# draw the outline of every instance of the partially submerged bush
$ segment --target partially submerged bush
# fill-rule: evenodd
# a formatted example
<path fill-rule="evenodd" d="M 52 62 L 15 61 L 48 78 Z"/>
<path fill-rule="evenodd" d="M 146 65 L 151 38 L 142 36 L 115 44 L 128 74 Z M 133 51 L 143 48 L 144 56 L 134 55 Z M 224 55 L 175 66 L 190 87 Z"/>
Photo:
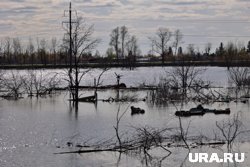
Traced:
<path fill-rule="evenodd" d="M 210 84 L 211 83 L 203 81 L 200 77 L 205 71 L 207 69 L 201 68 L 199 68 L 191 66 L 181 66 L 179 67 L 173 67 L 171 71 L 166 71 L 166 76 L 161 77 L 157 86 L 157 90 L 151 92 L 151 99 L 154 103 L 161 104 L 168 103 L 174 101 L 183 101 L 187 99 L 191 99 L 201 93 L 203 93 L 203 89 L 208 89 Z"/>
<path fill-rule="evenodd" d="M 250 68 L 248 67 L 232 67 L 228 70 L 228 74 L 229 82 L 231 83 L 238 88 L 249 86 L 250 86 Z"/>
<path fill-rule="evenodd" d="M 35 71 L 31 70 L 33 71 L 27 71 L 26 75 L 23 78 L 24 88 L 26 92 L 29 96 L 33 96 L 35 94 L 37 97 L 46 94 L 51 94 L 52 90 L 56 88 L 60 83 L 61 82 L 60 78 L 56 77 L 59 75 L 56 73 L 50 73 L 46 74 L 42 71 Z"/>
<path fill-rule="evenodd" d="M 23 84 L 23 77 L 19 72 L 15 71 L 16 72 L 12 71 L 11 70 L 10 74 L 6 75 L 7 74 L 3 75 L 2 82 L 3 86 L 7 91 L 8 92 L 6 96 L 13 97 L 16 99 L 20 97 L 23 92 L 22 88 Z"/>
<path fill-rule="evenodd" d="M 20 97 L 23 93 L 27 93 L 29 97 L 30 96 L 36 95 L 37 97 L 41 95 L 49 94 L 59 85 L 61 80 L 60 79 L 56 73 L 48 73 L 46 74 L 42 71 L 30 70 L 23 74 L 18 71 L 11 71 L 11 72 L 4 75 L 0 72 L 0 78 L 1 76 L 0 82 L 1 88 L 2 88 L 8 93 L 2 96 L 7 97 L 12 97 L 16 99 Z"/>

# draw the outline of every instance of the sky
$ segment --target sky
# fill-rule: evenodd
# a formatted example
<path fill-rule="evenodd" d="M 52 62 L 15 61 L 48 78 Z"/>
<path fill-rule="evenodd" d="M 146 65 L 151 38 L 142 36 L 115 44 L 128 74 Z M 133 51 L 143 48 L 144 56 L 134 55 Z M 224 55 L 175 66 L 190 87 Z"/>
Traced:
<path fill-rule="evenodd" d="M 184 35 L 182 46 L 184 49 L 190 44 L 194 44 L 197 50 L 204 53 L 204 48 L 207 43 L 211 41 L 213 50 L 218 47 L 220 42 L 226 43 L 230 41 L 244 45 L 250 40 L 250 0 L 72 0 L 72 8 L 77 11 L 77 15 L 83 17 L 89 25 L 94 24 L 94 36 L 102 40 L 96 49 L 103 55 L 109 46 L 109 43 L 111 30 L 118 26 L 127 26 L 129 30 L 130 35 L 136 35 L 138 39 L 138 43 L 144 55 L 151 49 L 151 43 L 149 38 L 154 36 L 158 28 L 163 27 L 168 28 L 172 31 L 179 29 Z M 64 10 L 68 10 L 70 0 L 0 0 L 0 38 L 3 39 L 6 37 L 17 37 L 26 41 L 29 37 L 34 38 L 45 38 L 49 42 L 52 37 L 62 38 L 65 32 L 62 26 L 62 22 L 67 20 L 68 18 L 64 16 Z"/>

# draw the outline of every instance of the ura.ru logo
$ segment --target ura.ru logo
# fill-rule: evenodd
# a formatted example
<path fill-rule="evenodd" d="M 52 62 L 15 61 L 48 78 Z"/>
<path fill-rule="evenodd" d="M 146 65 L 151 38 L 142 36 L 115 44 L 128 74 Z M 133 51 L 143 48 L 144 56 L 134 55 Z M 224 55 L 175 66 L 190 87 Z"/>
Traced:
<path fill-rule="evenodd" d="M 189 161 L 192 163 L 229 163 L 233 163 L 235 162 L 240 163 L 244 162 L 245 158 L 245 153 L 228 153 L 224 153 L 220 158 L 217 153 L 213 153 L 210 155 L 207 153 L 189 153 Z"/>

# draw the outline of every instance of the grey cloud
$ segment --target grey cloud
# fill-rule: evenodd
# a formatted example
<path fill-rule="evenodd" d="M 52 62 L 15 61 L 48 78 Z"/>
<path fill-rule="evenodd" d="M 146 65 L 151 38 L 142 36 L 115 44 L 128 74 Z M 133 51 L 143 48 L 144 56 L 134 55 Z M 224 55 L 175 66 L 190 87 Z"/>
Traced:
<path fill-rule="evenodd" d="M 5 1 L 8 2 L 25 2 L 27 0 L 7 0 L 9 1 Z"/>
<path fill-rule="evenodd" d="M 10 23 L 0 23 L 0 28 L 1 32 L 7 32 L 15 29 L 14 25 Z"/>
<path fill-rule="evenodd" d="M 185 6 L 199 5 L 203 5 L 208 3 L 209 2 L 201 1 L 157 1 L 157 3 L 169 5 Z"/>
<path fill-rule="evenodd" d="M 239 2 L 250 2 L 250 0 L 236 0 Z"/>
<path fill-rule="evenodd" d="M 6 17 L 18 14 L 32 14 L 36 13 L 36 12 L 38 8 L 36 7 L 30 6 L 26 6 L 28 7 L 18 7 L 10 9 L 4 9 L 0 11 L 0 15 L 4 16 L 8 16 Z"/>
<path fill-rule="evenodd" d="M 110 2 L 108 3 L 99 5 L 99 4 L 85 5 L 81 6 L 84 8 L 105 8 L 118 7 L 118 5 Z"/>
<path fill-rule="evenodd" d="M 127 0 L 119 0 L 119 2 L 120 2 L 124 5 L 128 5 L 132 3 Z"/>

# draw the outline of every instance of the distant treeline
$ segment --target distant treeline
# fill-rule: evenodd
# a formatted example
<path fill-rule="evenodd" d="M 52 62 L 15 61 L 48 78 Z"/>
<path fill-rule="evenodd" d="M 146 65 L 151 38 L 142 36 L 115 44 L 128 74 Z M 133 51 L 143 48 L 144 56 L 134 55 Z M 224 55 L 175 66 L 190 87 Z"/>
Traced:
<path fill-rule="evenodd" d="M 79 59 L 79 63 L 120 63 L 151 62 L 160 62 L 162 63 L 190 61 L 222 62 L 229 65 L 233 62 L 241 61 L 250 61 L 250 40 L 246 47 L 241 43 L 237 43 L 229 42 L 225 44 L 220 42 L 220 45 L 215 47 L 214 52 L 212 52 L 212 43 L 207 43 L 203 49 L 198 49 L 196 45 L 190 44 L 184 49 L 182 48 L 183 38 L 183 34 L 178 30 L 172 32 L 166 28 L 159 28 L 156 32 L 154 36 L 148 39 L 152 45 L 151 50 L 149 50 L 147 54 L 142 55 L 139 46 L 137 37 L 134 35 L 130 35 L 127 26 L 121 26 L 123 27 L 118 27 L 112 30 L 110 36 L 110 45 L 105 54 L 101 55 L 98 50 L 95 53 L 87 52 L 81 55 Z M 69 55 L 69 46 L 64 43 L 65 39 L 59 40 L 57 38 L 45 39 L 40 39 L 38 38 L 34 39 L 30 38 L 28 41 L 24 42 L 17 38 L 11 38 L 7 37 L 2 39 L 0 45 L 0 63 L 6 65 L 50 65 L 68 65 L 70 60 Z"/>

